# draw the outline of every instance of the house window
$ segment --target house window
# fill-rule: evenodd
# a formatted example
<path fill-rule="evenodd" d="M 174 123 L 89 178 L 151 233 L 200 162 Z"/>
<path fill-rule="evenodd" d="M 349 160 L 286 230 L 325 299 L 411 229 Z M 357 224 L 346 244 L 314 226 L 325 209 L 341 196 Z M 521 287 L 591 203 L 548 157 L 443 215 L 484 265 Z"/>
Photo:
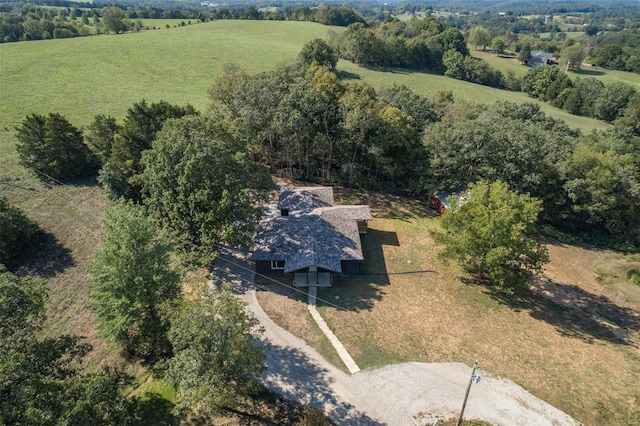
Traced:
<path fill-rule="evenodd" d="M 283 260 L 272 260 L 271 263 L 271 269 L 274 270 L 283 270 L 285 267 L 285 261 Z"/>

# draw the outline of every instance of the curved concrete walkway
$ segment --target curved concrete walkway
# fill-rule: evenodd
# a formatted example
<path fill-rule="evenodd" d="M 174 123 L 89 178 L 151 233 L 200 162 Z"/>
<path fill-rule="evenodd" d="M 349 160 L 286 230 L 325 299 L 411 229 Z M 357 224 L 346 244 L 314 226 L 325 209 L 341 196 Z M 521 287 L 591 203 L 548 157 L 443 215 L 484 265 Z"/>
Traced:
<path fill-rule="evenodd" d="M 331 365 L 306 343 L 275 324 L 260 307 L 253 288 L 254 276 L 242 255 L 224 255 L 215 263 L 214 272 L 221 281 L 235 283 L 240 295 L 265 329 L 263 338 L 266 349 L 267 372 L 263 375 L 263 383 L 270 389 L 295 401 L 321 409 L 339 425 L 419 425 L 432 424 L 439 420 L 456 417 L 459 412 L 472 369 L 461 363 L 406 363 L 360 372 L 351 376 Z M 472 386 L 464 418 L 477 418 L 496 425 L 575 425 L 580 424 L 569 416 L 537 398 L 512 382 L 480 373 L 483 377 L 479 383 Z"/>

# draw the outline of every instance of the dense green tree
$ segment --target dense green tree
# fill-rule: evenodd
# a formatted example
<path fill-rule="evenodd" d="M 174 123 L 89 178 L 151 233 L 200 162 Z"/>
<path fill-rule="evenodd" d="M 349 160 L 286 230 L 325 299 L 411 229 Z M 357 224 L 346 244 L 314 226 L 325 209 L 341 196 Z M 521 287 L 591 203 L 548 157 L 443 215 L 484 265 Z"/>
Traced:
<path fill-rule="evenodd" d="M 120 131 L 120 127 L 117 123 L 115 118 L 108 116 L 100 115 L 96 115 L 92 123 L 87 128 L 85 136 L 85 140 L 87 144 L 100 158 L 104 164 L 111 156 L 111 148 L 114 141 L 115 137 Z"/>
<path fill-rule="evenodd" d="M 491 34 L 488 30 L 481 26 L 477 26 L 468 31 L 467 37 L 467 41 L 471 44 L 476 46 L 476 50 L 480 50 L 480 46 L 484 52 L 487 46 L 491 43 L 492 38 Z"/>
<path fill-rule="evenodd" d="M 522 90 L 531 96 L 540 99 L 550 101 L 556 98 L 565 88 L 572 87 L 571 81 L 567 75 L 560 70 L 558 66 L 532 67 L 527 74 L 523 77 L 522 84 Z"/>
<path fill-rule="evenodd" d="M 206 265 L 214 258 L 219 244 L 242 245 L 248 244 L 251 232 L 259 215 L 258 203 L 261 198 L 261 192 L 271 181 L 266 168 L 255 163 L 247 152 L 246 145 L 238 140 L 226 126 L 223 120 L 191 116 L 169 120 L 152 145 L 151 149 L 144 153 L 142 163 L 145 168 L 142 180 L 146 197 L 145 203 L 161 225 L 167 229 L 181 248 L 197 262 Z"/>
<path fill-rule="evenodd" d="M 262 332 L 258 322 L 246 309 L 243 303 L 227 288 L 220 290 L 208 289 L 198 292 L 180 304 L 179 309 L 172 316 L 169 338 L 174 348 L 174 356 L 169 362 L 166 378 L 177 390 L 177 409 L 181 412 L 192 411 L 200 415 L 210 415 L 215 414 L 226 408 L 235 406 L 245 398 L 259 389 L 259 376 L 265 369 L 263 347 L 255 344 Z"/>
<path fill-rule="evenodd" d="M 408 61 L 410 68 L 431 70 L 442 73 L 444 69 L 442 62 L 442 53 L 441 46 L 432 38 L 428 38 L 423 35 L 411 38 L 405 43 Z"/>
<path fill-rule="evenodd" d="M 463 35 L 457 29 L 453 28 L 448 28 L 436 36 L 434 36 L 441 46 L 443 52 L 447 52 L 447 51 L 452 49 L 458 52 L 464 56 L 467 56 L 469 53 L 466 42 Z"/>
<path fill-rule="evenodd" d="M 604 68 L 618 69 L 623 65 L 623 49 L 619 44 L 607 43 L 594 48 L 591 54 L 591 59 L 592 65 L 606 67 Z"/>
<path fill-rule="evenodd" d="M 497 37 L 496 37 L 492 40 L 491 45 L 493 52 L 494 53 L 499 56 L 500 55 L 504 54 L 505 51 L 507 47 L 504 37 L 500 36 L 499 36 Z"/>
<path fill-rule="evenodd" d="M 590 226 L 602 226 L 611 233 L 625 238 L 637 244 L 640 243 L 640 161 L 640 139 L 618 129 L 602 133 L 593 133 L 581 140 L 564 167 L 565 181 L 564 189 L 568 192 L 575 223 Z"/>
<path fill-rule="evenodd" d="M 101 11 L 102 19 L 102 24 L 105 32 L 118 34 L 127 31 L 129 24 L 126 14 L 123 10 L 115 6 L 106 8 Z"/>
<path fill-rule="evenodd" d="M 240 92 L 249 78 L 248 74 L 240 68 L 234 65 L 226 66 L 225 72 L 219 76 L 209 88 L 208 93 L 209 97 L 213 102 L 224 106 L 231 115 L 231 119 L 239 118 L 242 106 L 237 104 L 240 99 Z"/>
<path fill-rule="evenodd" d="M 526 64 L 528 62 L 531 57 L 531 44 L 528 43 L 524 43 L 520 48 L 518 52 L 518 59 L 522 64 Z"/>
<path fill-rule="evenodd" d="M 119 381 L 109 373 L 80 374 L 75 366 L 91 347 L 74 336 L 38 337 L 44 317 L 45 285 L 29 278 L 19 278 L 10 273 L 0 271 L 0 377 L 0 423 L 10 425 L 77 425 L 82 424 L 105 425 L 123 425 L 130 415 L 128 403 L 119 393 Z"/>
<path fill-rule="evenodd" d="M 340 137 L 340 118 L 338 101 L 344 90 L 344 86 L 340 82 L 335 74 L 331 72 L 326 68 L 317 66 L 309 68 L 305 74 L 305 79 L 311 83 L 314 89 L 316 102 L 319 104 L 314 107 L 315 116 L 309 117 L 314 123 L 316 130 L 315 139 L 316 155 L 315 162 L 319 164 L 320 174 L 320 178 L 328 182 L 332 181 L 332 173 L 335 159 L 336 147 Z"/>
<path fill-rule="evenodd" d="M 621 116 L 616 122 L 616 124 L 627 127 L 633 130 L 636 135 L 640 135 L 640 93 L 637 93 L 630 98 L 628 103 Z"/>
<path fill-rule="evenodd" d="M 35 170 L 39 178 L 43 180 L 67 180 L 96 174 L 98 163 L 96 158 L 84 143 L 81 132 L 67 121 L 64 117 L 56 113 L 52 113 L 47 116 L 33 114 L 26 117 L 21 126 L 16 128 L 17 150 L 21 164 Z"/>
<path fill-rule="evenodd" d="M 453 49 L 451 49 L 446 51 L 443 57 L 443 64 L 446 70 L 444 74 L 445 76 L 461 80 L 464 80 L 466 75 L 465 69 L 464 58 L 463 54 Z"/>
<path fill-rule="evenodd" d="M 8 15 L 9 14 L 0 13 L 0 42 L 4 43 L 7 42 L 15 42 L 21 40 L 23 36 L 23 29 L 22 20 L 20 17 Z"/>
<path fill-rule="evenodd" d="M 511 190 L 530 194 L 544 201 L 544 217 L 548 220 L 558 220 L 558 205 L 563 205 L 567 195 L 557 189 L 562 185 L 557 166 L 566 159 L 573 145 L 573 134 L 565 125 L 547 117 L 540 111 L 539 106 L 531 103 L 516 105 L 507 102 L 497 104 L 493 111 L 482 107 L 469 110 L 452 109 L 439 123 L 432 124 L 426 131 L 423 142 L 431 163 L 422 178 L 428 188 L 451 189 L 465 183 L 481 180 L 500 180 L 508 184 Z"/>
<path fill-rule="evenodd" d="M 96 315 L 98 330 L 103 337 L 115 343 L 130 357 L 153 360 L 171 353 L 166 337 L 168 323 L 161 313 L 161 307 L 164 303 L 176 298 L 179 292 L 179 274 L 169 265 L 169 254 L 171 247 L 167 241 L 158 237 L 155 227 L 142 208 L 131 203 L 121 201 L 107 211 L 104 221 L 106 231 L 103 247 L 96 254 L 91 270 L 93 277 L 91 284 L 89 307 Z"/>
<path fill-rule="evenodd" d="M 403 85 L 394 85 L 393 87 L 381 90 L 380 94 L 380 98 L 391 105 L 400 109 L 405 114 L 413 119 L 413 124 L 416 131 L 421 135 L 427 123 L 435 122 L 438 118 L 434 103 L 430 100 L 415 93 Z"/>
<path fill-rule="evenodd" d="M 365 27 L 360 22 L 349 26 L 345 32 L 346 42 L 346 49 L 344 53 L 346 58 L 361 66 L 371 66 L 382 65 L 384 62 L 384 43 L 373 30 Z"/>
<path fill-rule="evenodd" d="M 471 183 L 468 190 L 457 196 L 450 196 L 451 207 L 442 218 L 441 224 L 442 230 L 436 234 L 437 241 L 444 246 L 442 255 L 456 261 L 469 272 L 498 286 L 507 291 L 517 291 L 527 286 L 532 273 L 539 272 L 548 260 L 548 254 L 545 246 L 530 236 L 539 214 L 541 202 L 529 196 L 511 191 L 505 183 L 498 181 L 491 183 L 481 181 L 475 184 Z"/>
<path fill-rule="evenodd" d="M 595 116 L 595 105 L 599 100 L 605 88 L 604 84 L 599 80 L 592 78 L 587 78 L 583 79 L 577 78 L 574 83 L 574 87 L 572 88 L 563 104 L 563 108 L 573 114 L 588 116 Z"/>
<path fill-rule="evenodd" d="M 599 119 L 611 122 L 622 116 L 631 99 L 638 93 L 633 87 L 627 84 L 617 82 L 606 85 L 595 101 L 593 109 L 594 116 Z"/>
<path fill-rule="evenodd" d="M 381 151 L 377 140 L 374 136 L 379 124 L 380 111 L 383 105 L 377 101 L 374 90 L 370 86 L 358 85 L 350 85 L 340 99 L 340 110 L 342 119 L 341 126 L 343 130 L 343 136 L 340 151 L 342 173 L 348 185 L 352 186 L 357 183 L 362 184 L 367 170 L 365 166 L 370 155 L 376 155 Z"/>
<path fill-rule="evenodd" d="M 102 169 L 99 181 L 104 185 L 108 193 L 114 198 L 125 197 L 140 203 L 141 197 L 141 185 L 139 181 L 139 176 L 142 172 L 140 161 L 143 151 L 149 149 L 152 141 L 156 138 L 156 133 L 161 130 L 166 119 L 198 114 L 196 110 L 190 105 L 183 106 L 173 105 L 165 101 L 150 104 L 143 100 L 134 104 L 128 111 L 123 124 L 114 136 L 110 151 L 110 156 Z"/>
<path fill-rule="evenodd" d="M 582 62 L 584 58 L 584 50 L 580 43 L 575 44 L 565 48 L 562 52 L 562 56 L 567 64 L 568 68 L 571 70 L 577 70 L 581 69 Z"/>
<path fill-rule="evenodd" d="M 0 264 L 1 264 L 21 253 L 28 245 L 31 239 L 38 229 L 37 225 L 32 221 L 18 208 L 11 205 L 5 197 L 0 197 Z"/>
<path fill-rule="evenodd" d="M 315 39 L 305 44 L 302 49 L 299 55 L 299 61 L 308 67 L 314 63 L 321 66 L 325 66 L 331 70 L 335 69 L 338 60 L 338 56 L 330 46 L 322 39 Z"/>

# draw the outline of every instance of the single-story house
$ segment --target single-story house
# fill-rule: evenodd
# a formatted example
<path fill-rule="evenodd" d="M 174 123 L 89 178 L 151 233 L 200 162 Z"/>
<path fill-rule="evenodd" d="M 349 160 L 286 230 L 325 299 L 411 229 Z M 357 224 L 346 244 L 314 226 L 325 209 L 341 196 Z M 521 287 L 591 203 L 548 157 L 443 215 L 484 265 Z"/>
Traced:
<path fill-rule="evenodd" d="M 553 55 L 554 54 L 542 51 L 531 51 L 531 57 L 527 60 L 526 64 L 532 67 L 543 66 L 554 64 Z"/>
<path fill-rule="evenodd" d="M 295 187 L 282 190 L 277 204 L 278 214 L 265 216 L 261 221 L 257 230 L 252 258 L 257 273 L 282 273 L 294 275 L 294 285 L 302 287 L 307 286 L 331 286 L 335 275 L 354 276 L 358 275 L 359 265 L 364 259 L 362 251 L 360 236 L 366 233 L 367 221 L 372 219 L 369 206 L 363 205 L 334 205 L 333 187 Z"/>

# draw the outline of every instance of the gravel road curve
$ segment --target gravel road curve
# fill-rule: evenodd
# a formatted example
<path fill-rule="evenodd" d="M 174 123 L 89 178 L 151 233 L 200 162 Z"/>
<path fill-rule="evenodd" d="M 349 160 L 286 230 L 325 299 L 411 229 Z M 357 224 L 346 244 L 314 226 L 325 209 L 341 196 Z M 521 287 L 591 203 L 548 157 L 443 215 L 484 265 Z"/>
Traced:
<path fill-rule="evenodd" d="M 265 330 L 263 338 L 266 349 L 267 370 L 263 377 L 263 383 L 272 390 L 293 400 L 321 409 L 339 425 L 427 425 L 443 419 L 457 417 L 469 382 L 472 367 L 459 363 L 403 363 L 348 375 L 332 365 L 306 343 L 275 324 L 260 307 L 251 284 L 254 278 L 242 256 L 237 254 L 220 256 L 213 271 L 220 281 L 236 283 L 241 298 L 247 302 L 249 308 L 260 321 Z M 472 386 L 465 412 L 465 419 L 480 419 L 492 424 L 510 426 L 515 425 L 556 426 L 581 424 L 566 414 L 532 395 L 511 381 L 492 377 L 479 370 L 482 380 Z"/>

